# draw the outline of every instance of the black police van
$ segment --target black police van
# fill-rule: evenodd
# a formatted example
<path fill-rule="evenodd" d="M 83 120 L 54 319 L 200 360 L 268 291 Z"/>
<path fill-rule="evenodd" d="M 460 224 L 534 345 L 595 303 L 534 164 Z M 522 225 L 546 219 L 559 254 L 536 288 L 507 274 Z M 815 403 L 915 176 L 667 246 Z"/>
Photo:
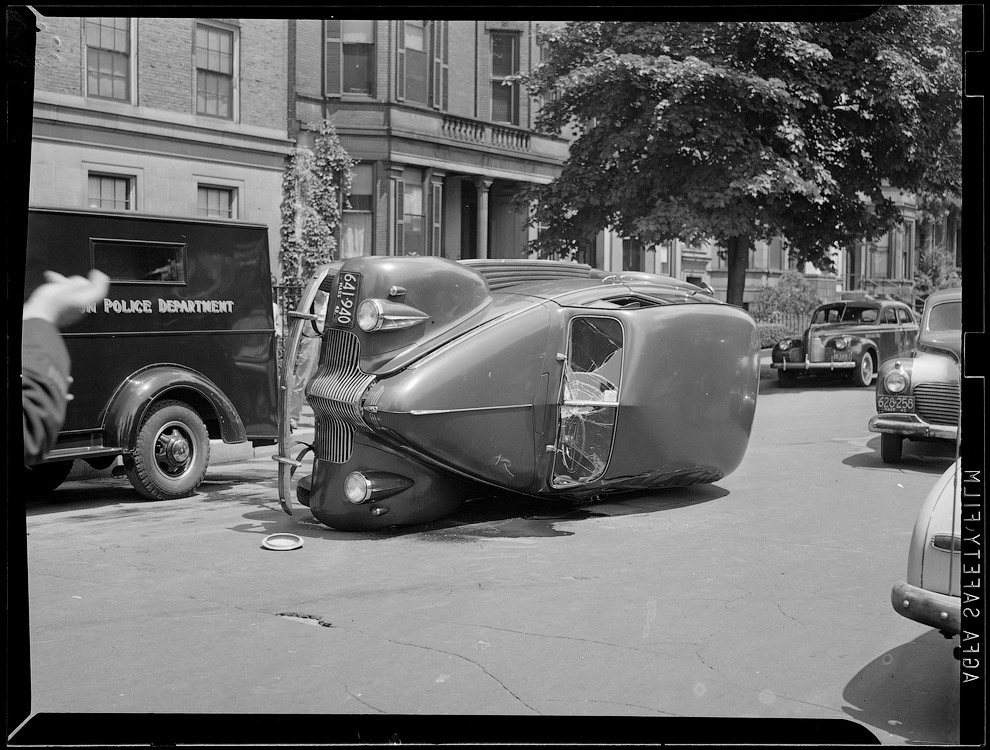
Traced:
<path fill-rule="evenodd" d="M 64 426 L 45 461 L 26 470 L 27 491 L 51 491 L 64 481 L 77 458 L 98 469 L 107 468 L 120 456 L 129 481 L 141 495 L 155 500 L 192 495 L 207 471 L 211 438 L 230 443 L 272 444 L 277 441 L 278 374 L 267 227 L 259 224 L 213 219 L 185 219 L 93 210 L 34 208 L 29 210 L 25 275 L 25 300 L 42 281 L 45 269 L 83 277 L 96 267 L 112 279 L 108 296 L 62 332 L 71 358 L 73 383 Z"/>

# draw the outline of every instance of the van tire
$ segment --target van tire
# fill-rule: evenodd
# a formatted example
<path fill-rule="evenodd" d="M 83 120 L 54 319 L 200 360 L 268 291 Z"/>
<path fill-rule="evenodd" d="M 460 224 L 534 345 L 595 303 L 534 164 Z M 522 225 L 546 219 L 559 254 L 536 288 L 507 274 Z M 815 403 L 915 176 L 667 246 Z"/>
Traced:
<path fill-rule="evenodd" d="M 207 430 L 203 421 L 195 411 L 182 402 L 170 400 L 157 403 L 150 408 L 141 425 L 133 453 L 125 464 L 127 476 L 134 488 L 144 497 L 155 500 L 166 500 L 186 497 L 193 494 L 205 476 L 209 460 L 210 444 Z"/>
<path fill-rule="evenodd" d="M 71 471 L 73 464 L 72 460 L 36 464 L 23 467 L 23 489 L 28 496 L 38 496 L 49 495 L 65 481 Z"/>

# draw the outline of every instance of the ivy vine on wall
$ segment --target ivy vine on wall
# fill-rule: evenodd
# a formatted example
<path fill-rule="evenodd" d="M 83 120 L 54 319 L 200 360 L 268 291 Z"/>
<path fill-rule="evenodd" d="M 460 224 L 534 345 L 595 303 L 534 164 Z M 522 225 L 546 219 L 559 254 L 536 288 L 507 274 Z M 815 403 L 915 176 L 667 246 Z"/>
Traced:
<path fill-rule="evenodd" d="M 282 193 L 279 261 L 281 284 L 284 288 L 281 303 L 283 313 L 295 309 L 303 287 L 318 267 L 339 258 L 338 245 L 342 212 L 351 190 L 353 168 L 356 163 L 342 147 L 334 125 L 326 119 L 321 124 L 312 149 L 299 145 L 289 154 L 283 178 Z"/>

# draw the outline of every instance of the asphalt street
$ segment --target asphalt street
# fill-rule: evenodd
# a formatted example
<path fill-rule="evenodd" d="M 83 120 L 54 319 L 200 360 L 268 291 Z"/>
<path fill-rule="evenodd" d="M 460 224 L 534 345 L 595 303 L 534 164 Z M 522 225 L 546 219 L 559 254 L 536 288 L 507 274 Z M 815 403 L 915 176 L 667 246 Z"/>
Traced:
<path fill-rule="evenodd" d="M 904 463 L 890 467 L 879 460 L 879 436 L 867 431 L 875 393 L 839 382 L 821 382 L 781 391 L 766 366 L 749 450 L 739 470 L 718 483 L 580 505 L 490 497 L 471 501 L 453 516 L 427 526 L 372 533 L 343 533 L 322 526 L 300 505 L 291 518 L 279 508 L 271 450 L 217 456 L 198 495 L 173 502 L 144 502 L 121 477 L 75 474 L 52 498 L 27 500 L 31 697 L 33 713 L 206 715 L 353 716 L 638 717 L 662 737 L 665 717 L 706 717 L 792 721 L 812 733 L 818 720 L 848 720 L 886 745 L 959 742 L 959 663 L 952 656 L 953 641 L 892 611 L 890 587 L 904 575 L 912 526 L 923 498 L 952 459 L 951 447 L 906 445 Z M 266 535 L 288 531 L 304 538 L 302 549 L 270 552 L 260 545 Z M 335 738 L 332 721 L 324 725 L 326 742 Z"/>

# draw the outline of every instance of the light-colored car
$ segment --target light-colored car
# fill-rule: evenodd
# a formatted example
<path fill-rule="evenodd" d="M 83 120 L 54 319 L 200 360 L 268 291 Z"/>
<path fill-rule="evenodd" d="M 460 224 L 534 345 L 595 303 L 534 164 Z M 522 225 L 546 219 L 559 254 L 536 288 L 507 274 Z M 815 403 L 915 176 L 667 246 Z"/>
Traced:
<path fill-rule="evenodd" d="M 957 441 L 959 428 L 962 289 L 957 287 L 934 292 L 927 298 L 922 315 L 921 329 L 914 349 L 905 356 L 897 356 L 883 362 L 878 373 L 876 392 L 877 415 L 869 420 L 869 431 L 881 433 L 880 458 L 887 464 L 901 461 L 903 439 Z"/>
<path fill-rule="evenodd" d="M 921 508 L 915 524 L 909 550 L 906 579 L 894 585 L 891 592 L 891 605 L 900 615 L 936 629 L 948 638 L 958 636 L 960 632 L 962 541 L 961 518 L 961 480 L 960 463 L 958 459 L 943 473 L 927 496 Z"/>

